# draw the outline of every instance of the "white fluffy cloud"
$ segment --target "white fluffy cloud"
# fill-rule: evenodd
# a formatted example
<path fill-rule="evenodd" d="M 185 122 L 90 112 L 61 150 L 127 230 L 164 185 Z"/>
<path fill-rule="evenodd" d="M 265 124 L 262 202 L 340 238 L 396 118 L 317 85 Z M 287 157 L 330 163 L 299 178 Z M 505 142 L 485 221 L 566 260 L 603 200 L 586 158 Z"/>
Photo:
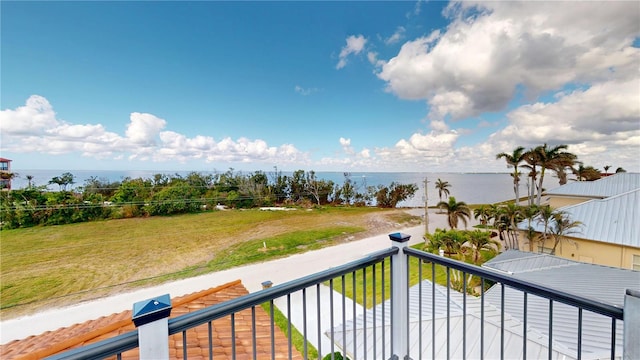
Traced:
<path fill-rule="evenodd" d="M 377 76 L 387 83 L 387 89 L 404 99 L 425 99 L 431 107 L 430 115 L 437 118 L 448 116 L 459 119 L 491 111 L 503 110 L 515 94 L 519 86 L 523 86 L 527 95 L 534 96 L 548 90 L 557 90 L 568 83 L 581 83 L 637 76 L 639 50 L 631 45 L 638 34 L 640 15 L 635 2 L 464 2 L 451 4 L 446 11 L 453 21 L 443 33 L 436 31 L 427 36 L 405 43 L 398 54 L 383 65 Z"/>
<path fill-rule="evenodd" d="M 14 110 L 8 109 L 0 112 L 0 132 L 4 135 L 12 134 L 15 135 L 41 133 L 46 129 L 54 127 L 59 125 L 59 121 L 56 119 L 56 115 L 47 99 L 38 95 L 33 95 L 27 100 L 25 105 L 19 107 Z"/>
<path fill-rule="evenodd" d="M 347 58 L 352 54 L 359 54 L 364 50 L 367 40 L 363 35 L 352 35 L 346 38 L 346 45 L 342 49 L 339 55 L 339 59 L 336 69 L 340 69 L 346 66 L 348 61 Z"/>
<path fill-rule="evenodd" d="M 80 153 L 87 157 L 119 159 L 125 157 L 131 160 L 163 162 L 170 161 L 186 162 L 193 160 L 202 160 L 206 162 L 225 162 L 281 164 L 295 163 L 304 165 L 308 160 L 308 155 L 300 151 L 290 143 L 279 146 L 269 146 L 264 140 L 258 139 L 253 140 L 242 137 L 236 140 L 227 137 L 219 141 L 209 136 L 198 135 L 192 138 L 173 131 L 164 130 L 168 122 L 151 114 L 135 112 L 131 114 L 124 136 L 108 131 L 100 124 L 73 124 L 57 119 L 52 106 L 43 96 L 33 95 L 26 102 L 25 106 L 0 111 L 0 127 L 2 138 L 2 149 L 14 152 L 36 152 L 46 154 L 55 154 Z"/>

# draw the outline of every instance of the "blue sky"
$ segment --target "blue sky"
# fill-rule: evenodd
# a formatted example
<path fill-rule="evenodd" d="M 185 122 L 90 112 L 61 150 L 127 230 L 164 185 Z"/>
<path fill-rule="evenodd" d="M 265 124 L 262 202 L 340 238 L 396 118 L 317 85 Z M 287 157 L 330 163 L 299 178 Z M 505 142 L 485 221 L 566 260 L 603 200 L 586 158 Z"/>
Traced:
<path fill-rule="evenodd" d="M 508 171 L 503 161 L 495 160 L 495 155 L 521 146 L 532 147 L 543 144 L 566 144 L 586 165 L 619 167 L 640 172 L 640 50 L 640 8 L 636 2 L 463 2 L 5 2 L 1 2 L 2 30 L 0 117 L 0 155 L 13 160 L 13 169 L 118 170 L 269 170 L 276 166 L 282 170 L 351 171 Z"/>

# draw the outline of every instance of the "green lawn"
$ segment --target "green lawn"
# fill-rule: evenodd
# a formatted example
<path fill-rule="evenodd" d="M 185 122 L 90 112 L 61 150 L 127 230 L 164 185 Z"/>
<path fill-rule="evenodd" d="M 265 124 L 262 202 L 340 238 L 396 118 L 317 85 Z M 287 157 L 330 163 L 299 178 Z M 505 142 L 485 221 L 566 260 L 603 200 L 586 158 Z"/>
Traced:
<path fill-rule="evenodd" d="M 364 269 L 358 270 L 355 274 L 355 285 L 353 272 L 344 276 L 344 292 L 346 296 L 354 300 L 361 305 L 365 305 L 365 299 L 367 308 L 373 307 L 374 283 L 374 270 L 372 266 Z M 433 273 L 435 269 L 435 282 L 446 287 L 447 281 L 447 274 L 444 266 L 421 262 L 418 258 L 409 257 L 409 286 L 416 285 L 420 279 L 433 281 Z M 376 264 L 375 269 L 375 299 L 377 305 L 383 300 L 382 293 L 382 264 Z M 384 268 L 384 300 L 390 299 L 390 274 L 391 264 L 386 260 Z M 330 282 L 325 282 L 325 285 L 329 286 L 333 285 L 333 289 L 343 294 L 343 283 L 342 278 L 337 278 Z M 487 261 L 494 256 L 489 252 L 483 251 L 482 256 L 483 262 Z M 470 283 L 470 287 L 478 286 L 480 281 L 477 277 L 473 277 Z M 419 244 L 412 246 L 417 249 L 422 250 L 424 244 Z M 454 281 L 453 269 L 450 272 L 450 280 Z M 420 265 L 422 268 L 422 274 L 420 274 Z M 366 289 L 366 296 L 363 295 Z M 484 287 L 488 287 L 488 282 Z"/>
<path fill-rule="evenodd" d="M 51 305 L 61 305 L 104 296 L 140 286 L 159 283 L 171 279 L 185 278 L 253 262 L 259 262 L 330 245 L 367 230 L 367 224 L 371 216 L 392 217 L 396 222 L 402 211 L 370 208 L 339 208 L 332 207 L 309 210 L 281 211 L 240 210 L 211 212 L 168 217 L 157 217 L 114 220 L 57 226 L 39 227 L 0 231 L 1 304 L 3 317 L 20 315 Z"/>

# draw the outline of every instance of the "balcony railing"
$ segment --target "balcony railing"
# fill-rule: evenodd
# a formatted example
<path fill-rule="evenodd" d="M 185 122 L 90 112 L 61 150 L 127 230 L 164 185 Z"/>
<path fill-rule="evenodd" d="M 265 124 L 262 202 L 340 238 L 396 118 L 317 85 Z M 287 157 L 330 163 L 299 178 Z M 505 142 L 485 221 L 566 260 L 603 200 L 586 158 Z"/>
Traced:
<path fill-rule="evenodd" d="M 71 359 L 122 358 L 125 352 L 139 348 L 140 358 L 156 358 L 158 349 L 167 348 L 167 335 L 181 334 L 183 352 L 175 358 L 201 357 L 190 354 L 189 330 L 199 326 L 208 327 L 209 359 L 217 359 L 211 335 L 215 320 L 226 319 L 232 324 L 230 337 L 234 339 L 235 315 L 242 311 L 251 310 L 252 343 L 242 345 L 252 348 L 252 359 L 309 358 L 311 345 L 317 349 L 317 359 L 340 352 L 352 359 L 484 359 L 504 358 L 593 359 L 622 359 L 640 358 L 640 298 L 636 292 L 627 291 L 624 309 L 527 282 L 499 272 L 413 249 L 406 246 L 409 236 L 398 233 L 390 235 L 393 246 L 355 261 L 168 320 L 160 328 L 160 335 L 154 335 L 152 330 L 140 327 L 135 331 L 54 356 L 49 359 Z M 265 339 L 257 339 L 255 309 L 265 303 L 270 304 L 271 330 L 270 350 L 266 353 L 259 349 Z M 274 304 L 287 315 L 288 345 L 284 355 L 274 343 Z M 296 327 L 304 339 L 298 351 L 293 345 L 291 330 Z M 474 276 L 478 287 L 476 296 L 456 291 L 453 287 L 468 290 Z M 575 318 L 575 326 L 565 327 L 567 316 Z M 231 358 L 236 358 L 236 344 L 232 343 Z M 435 284 L 439 276 L 444 278 L 444 286 Z"/>

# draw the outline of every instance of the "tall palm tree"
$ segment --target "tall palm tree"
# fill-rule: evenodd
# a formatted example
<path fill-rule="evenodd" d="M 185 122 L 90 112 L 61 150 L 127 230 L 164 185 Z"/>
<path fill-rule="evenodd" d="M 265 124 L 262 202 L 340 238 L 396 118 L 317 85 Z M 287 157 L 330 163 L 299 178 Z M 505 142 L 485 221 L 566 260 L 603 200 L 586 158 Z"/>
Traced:
<path fill-rule="evenodd" d="M 540 163 L 539 155 L 535 149 L 529 149 L 524 155 L 524 160 L 527 164 L 522 167 L 529 170 L 528 178 L 528 205 L 534 205 L 535 191 L 537 185 L 538 167 Z"/>
<path fill-rule="evenodd" d="M 540 175 L 538 179 L 536 205 L 540 206 L 543 189 L 543 183 L 546 169 L 553 169 L 561 159 L 567 159 L 571 157 L 575 159 L 575 155 L 564 151 L 568 148 L 568 145 L 561 144 L 554 147 L 550 147 L 545 143 L 544 145 L 536 147 L 534 151 L 538 160 L 538 164 L 540 167 Z"/>
<path fill-rule="evenodd" d="M 546 244 L 547 237 L 549 233 L 550 226 L 554 215 L 554 211 L 549 204 L 538 208 L 538 223 L 543 223 L 542 241 L 542 245 Z"/>
<path fill-rule="evenodd" d="M 450 192 L 449 187 L 451 187 L 450 183 L 449 183 L 438 178 L 436 182 L 435 183 L 435 187 L 438 191 L 439 199 L 440 202 L 442 202 L 443 193 L 445 196 L 445 198 L 449 196 Z"/>
<path fill-rule="evenodd" d="M 564 238 L 564 236 L 575 233 L 579 233 L 580 232 L 579 228 L 584 224 L 582 222 L 578 221 L 571 220 L 569 214 L 563 211 L 555 211 L 553 217 L 553 223 L 551 227 L 551 232 L 554 239 L 554 244 L 551 253 L 553 255 L 555 255 L 557 247 Z"/>
<path fill-rule="evenodd" d="M 497 241 L 490 238 L 490 233 L 485 231 L 477 230 L 468 233 L 468 239 L 464 246 L 471 248 L 473 255 L 473 263 L 478 264 L 480 256 L 482 250 L 486 250 L 494 252 L 500 249 L 500 243 Z"/>
<path fill-rule="evenodd" d="M 448 223 L 451 229 L 457 229 L 459 220 L 462 220 L 466 229 L 468 222 L 468 220 L 471 216 L 471 210 L 465 202 L 457 202 L 454 196 L 450 197 L 448 202 L 441 201 L 437 205 L 437 207 L 446 211 L 448 218 Z"/>
<path fill-rule="evenodd" d="M 524 218 L 522 214 L 522 207 L 513 203 L 509 203 L 503 207 L 504 222 L 506 226 L 507 239 L 509 243 L 509 248 L 514 249 L 519 249 L 519 245 L 517 239 L 517 224 Z"/>
<path fill-rule="evenodd" d="M 561 152 L 557 158 L 551 163 L 550 168 L 552 170 L 555 172 L 556 176 L 559 180 L 559 185 L 564 185 L 568 182 L 567 173 L 567 169 L 573 170 L 573 167 L 578 163 L 577 156 L 571 153 L 565 152 Z"/>
<path fill-rule="evenodd" d="M 519 204 L 520 197 L 519 194 L 519 188 L 520 176 L 521 174 L 518 169 L 519 164 L 524 160 L 525 152 L 525 148 L 519 145 L 511 154 L 505 153 L 500 153 L 496 155 L 496 159 L 504 158 L 506 162 L 508 167 L 513 167 L 514 171 L 510 174 L 513 179 L 516 204 Z"/>
<path fill-rule="evenodd" d="M 536 236 L 536 232 L 532 225 L 533 220 L 540 214 L 540 208 L 535 205 L 530 205 L 522 208 L 522 212 L 521 213 L 525 220 L 527 220 L 527 229 L 525 232 L 525 236 L 528 242 L 529 246 L 529 251 L 532 252 L 534 251 L 534 240 Z"/>
<path fill-rule="evenodd" d="M 603 167 L 605 171 L 605 175 L 608 175 L 608 171 L 610 167 L 611 169 L 611 165 L 606 165 Z"/>

